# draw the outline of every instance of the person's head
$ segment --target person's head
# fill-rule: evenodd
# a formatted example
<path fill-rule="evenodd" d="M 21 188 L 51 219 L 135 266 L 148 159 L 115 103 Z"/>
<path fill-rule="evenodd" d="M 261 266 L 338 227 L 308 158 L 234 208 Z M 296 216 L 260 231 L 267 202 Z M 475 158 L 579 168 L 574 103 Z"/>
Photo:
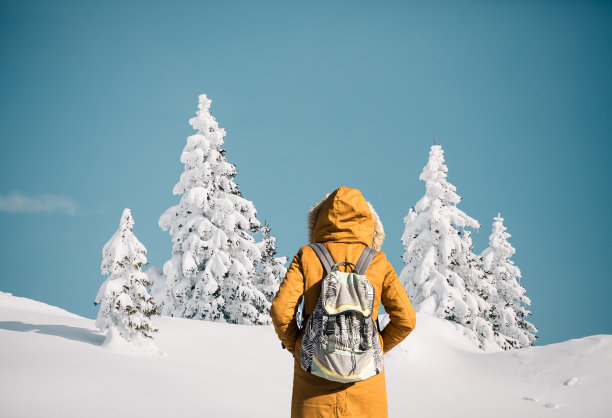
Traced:
<path fill-rule="evenodd" d="M 345 242 L 360 242 L 377 250 L 381 248 L 385 235 L 382 223 L 373 207 L 364 197 L 358 189 L 342 186 L 327 195 L 310 209 L 308 216 L 308 236 L 309 242 L 324 242 L 328 241 Z"/>

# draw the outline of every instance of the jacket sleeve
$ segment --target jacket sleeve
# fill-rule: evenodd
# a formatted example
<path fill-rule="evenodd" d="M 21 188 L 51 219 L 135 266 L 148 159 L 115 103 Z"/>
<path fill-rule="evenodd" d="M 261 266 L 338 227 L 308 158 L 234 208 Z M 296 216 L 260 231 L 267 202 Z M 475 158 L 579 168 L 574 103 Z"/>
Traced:
<path fill-rule="evenodd" d="M 304 283 L 303 272 L 301 262 L 302 248 L 294 257 L 290 265 L 277 293 L 273 299 L 270 313 L 275 330 L 284 347 L 293 354 L 298 332 L 297 323 L 295 317 L 304 289 Z"/>
<path fill-rule="evenodd" d="M 389 315 L 390 321 L 381 332 L 383 340 L 383 353 L 388 352 L 412 332 L 416 324 L 416 313 L 395 271 L 387 260 L 388 266 L 387 273 L 383 282 L 383 287 L 381 297 L 381 301 Z"/>

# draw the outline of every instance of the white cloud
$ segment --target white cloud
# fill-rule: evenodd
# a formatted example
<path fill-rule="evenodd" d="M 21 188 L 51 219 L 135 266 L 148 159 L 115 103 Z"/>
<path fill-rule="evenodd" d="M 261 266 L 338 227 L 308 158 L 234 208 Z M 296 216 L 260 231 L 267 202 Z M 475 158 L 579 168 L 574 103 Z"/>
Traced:
<path fill-rule="evenodd" d="M 0 193 L 0 212 L 23 213 L 63 213 L 74 214 L 77 209 L 77 205 L 75 201 L 69 198 L 60 195 L 46 194 L 41 194 L 37 196 L 27 196 L 20 192 L 15 191 L 5 195 Z"/>

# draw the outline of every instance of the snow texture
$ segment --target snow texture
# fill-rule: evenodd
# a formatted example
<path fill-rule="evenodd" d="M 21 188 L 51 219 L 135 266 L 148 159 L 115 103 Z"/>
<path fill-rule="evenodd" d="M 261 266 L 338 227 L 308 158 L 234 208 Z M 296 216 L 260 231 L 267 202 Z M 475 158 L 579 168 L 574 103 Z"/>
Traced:
<path fill-rule="evenodd" d="M 102 418 L 140 416 L 151 418 L 174 417 L 289 417 L 294 358 L 283 350 L 271 326 L 252 327 L 156 316 L 152 320 L 159 332 L 154 340 L 167 355 L 139 354 L 104 345 L 104 337 L 93 321 L 46 304 L 0 292 L 0 415 L 13 418 L 28 417 Z M 524 417 L 599 418 L 609 416 L 612 402 L 612 335 L 599 335 L 543 346 L 531 346 L 524 349 L 491 353 L 482 352 L 463 335 L 462 326 L 418 313 L 416 330 L 384 357 L 390 417 L 437 418 L 441 417 L 506 418 Z M 244 350 L 245 341 L 249 343 L 249 350 Z M 382 314 L 381 326 L 387 322 Z"/>

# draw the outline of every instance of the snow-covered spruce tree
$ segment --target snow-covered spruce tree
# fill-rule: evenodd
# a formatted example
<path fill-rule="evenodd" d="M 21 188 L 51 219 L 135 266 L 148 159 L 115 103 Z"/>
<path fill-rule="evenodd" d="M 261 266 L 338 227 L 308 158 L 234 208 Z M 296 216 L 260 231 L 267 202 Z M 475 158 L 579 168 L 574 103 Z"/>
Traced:
<path fill-rule="evenodd" d="M 267 300 L 271 303 L 278 290 L 280 284 L 286 273 L 287 269 L 285 265 L 287 261 L 287 256 L 276 257 L 277 252 L 276 245 L 276 237 L 272 235 L 270 228 L 265 222 L 261 229 L 263 235 L 262 240 L 258 243 L 262 255 L 255 285 L 265 296 Z"/>
<path fill-rule="evenodd" d="M 525 295 L 526 291 L 519 281 L 521 274 L 519 269 L 510 258 L 516 251 L 507 240 L 511 235 L 507 233 L 500 213 L 494 219 L 491 234 L 489 238 L 489 246 L 481 253 L 485 270 L 492 277 L 493 283 L 497 290 L 497 297 L 493 298 L 491 320 L 495 329 L 500 335 L 500 345 L 505 349 L 522 348 L 532 345 L 536 338 L 537 328 L 525 319 L 532 313 L 524 307 L 531 304 L 530 299 Z"/>
<path fill-rule="evenodd" d="M 486 319 L 490 309 L 490 305 L 487 300 L 494 289 L 488 284 L 478 256 L 473 254 L 470 233 L 466 228 L 477 228 L 481 225 L 458 208 L 456 204 L 462 200 L 456 193 L 456 187 L 446 180 L 448 168 L 444 163 L 443 151 L 440 145 L 434 144 L 431 148 L 428 162 L 419 178 L 426 182 L 426 193 L 408 213 L 404 219 L 405 227 L 402 239 L 405 250 L 402 258 L 406 265 L 400 275 L 400 279 L 417 311 L 424 314 L 449 320 L 465 327 L 465 333 L 484 350 L 497 350 L 492 326 Z"/>
<path fill-rule="evenodd" d="M 226 151 L 221 148 L 224 142 L 225 130 L 220 128 L 209 110 L 211 102 L 206 95 L 200 95 L 197 116 L 188 121 L 197 133 L 188 137 L 180 161 L 185 164 L 185 169 L 173 190 L 173 194 L 182 194 L 180 202 L 163 213 L 159 220 L 159 226 L 164 230 L 168 229 L 173 241 L 172 258 L 164 264 L 163 271 L 166 281 L 165 296 L 161 302 L 163 315 L 242 324 L 270 324 L 269 311 L 270 303 L 253 282 L 261 255 L 259 248 L 252 234 L 258 232 L 261 227 L 253 204 L 244 198 L 233 180 L 237 173 L 235 166 L 226 160 Z"/>
<path fill-rule="evenodd" d="M 466 299 L 471 312 L 470 323 L 466 326 L 475 332 L 479 342 L 480 347 L 486 350 L 496 350 L 500 348 L 499 337 L 491 320 L 492 310 L 492 301 L 496 296 L 496 289 L 489 274 L 484 270 L 482 257 L 473 252 L 474 245 L 471 238 L 471 231 L 464 228 L 461 232 L 461 251 L 453 251 L 451 258 L 451 270 L 464 280 L 466 291 Z"/>
<path fill-rule="evenodd" d="M 101 286 L 95 299 L 95 304 L 100 306 L 96 322 L 96 326 L 103 331 L 113 327 L 126 341 L 136 341 L 144 337 L 151 338 L 153 333 L 158 331 L 152 327 L 151 316 L 158 314 L 153 299 L 148 292 L 146 286 L 151 286 L 147 276 L 140 268 L 147 264 L 146 255 L 147 250 L 138 240 L 133 233 L 134 222 L 130 210 L 126 207 L 122 214 L 119 228 L 103 247 L 101 269 L 103 275 L 111 274 Z"/>

